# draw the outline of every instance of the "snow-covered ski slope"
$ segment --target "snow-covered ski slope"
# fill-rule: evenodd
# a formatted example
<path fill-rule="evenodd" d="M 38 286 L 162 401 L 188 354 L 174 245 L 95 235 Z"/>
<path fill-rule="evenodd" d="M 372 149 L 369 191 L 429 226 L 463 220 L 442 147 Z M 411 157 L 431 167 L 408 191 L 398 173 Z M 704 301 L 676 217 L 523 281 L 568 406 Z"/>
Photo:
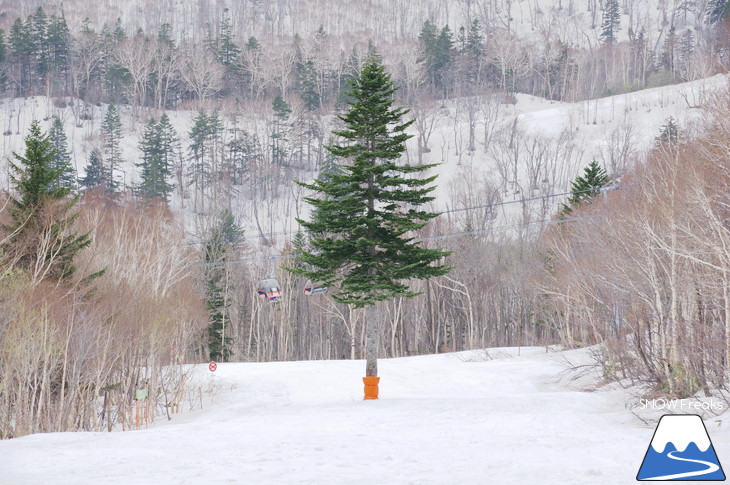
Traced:
<path fill-rule="evenodd" d="M 197 367 L 199 378 L 215 380 L 220 390 L 203 410 L 175 416 L 170 423 L 161 418 L 147 430 L 107 433 L 60 433 L 35 435 L 0 442 L 0 484 L 321 484 L 633 484 L 653 433 L 653 423 L 647 427 L 626 408 L 625 390 L 588 391 L 565 375 L 566 368 L 590 362 L 589 351 L 546 352 L 545 348 L 522 348 L 518 357 L 516 348 L 381 360 L 380 401 L 362 401 L 362 361 L 319 361 L 276 363 L 221 363 L 213 376 L 204 364 Z M 721 462 L 730 462 L 730 433 L 717 417 L 705 421 Z"/>

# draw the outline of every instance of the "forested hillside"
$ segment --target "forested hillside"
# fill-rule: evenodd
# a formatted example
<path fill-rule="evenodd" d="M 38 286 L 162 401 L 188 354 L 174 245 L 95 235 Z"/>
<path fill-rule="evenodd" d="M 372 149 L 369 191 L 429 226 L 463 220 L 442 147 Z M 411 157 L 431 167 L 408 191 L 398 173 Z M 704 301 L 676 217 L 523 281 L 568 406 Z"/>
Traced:
<path fill-rule="evenodd" d="M 425 248 L 451 252 L 440 262 L 451 272 L 411 284 L 416 298 L 400 296 L 377 303 L 381 356 L 402 356 L 496 346 L 604 343 L 599 360 L 607 378 L 624 379 L 675 395 L 725 388 L 730 364 L 730 284 L 728 277 L 726 180 L 730 51 L 730 8 L 727 1 L 428 1 L 376 0 L 356 2 L 276 0 L 236 2 L 7 2 L 0 18 L 0 129 L 3 133 L 0 314 L 0 438 L 51 430 L 112 429 L 129 426 L 128 394 L 144 379 L 155 391 L 153 400 L 166 403 L 186 394 L 184 363 L 214 360 L 252 361 L 361 358 L 364 354 L 366 313 L 352 304 L 337 303 L 328 294 L 304 295 L 319 282 L 300 276 L 308 269 L 298 256 L 313 251 L 312 237 L 298 220 L 310 220 L 311 181 L 334 179 L 354 162 L 336 150 L 353 98 L 351 87 L 369 60 L 380 61 L 394 81 L 396 105 L 404 109 L 404 149 L 397 162 L 434 179 L 434 199 L 423 209 L 442 214 L 406 233 Z M 276 278 L 283 296 L 274 304 L 257 297 L 261 281 Z M 33 160 L 44 167 L 46 182 L 31 183 Z"/>

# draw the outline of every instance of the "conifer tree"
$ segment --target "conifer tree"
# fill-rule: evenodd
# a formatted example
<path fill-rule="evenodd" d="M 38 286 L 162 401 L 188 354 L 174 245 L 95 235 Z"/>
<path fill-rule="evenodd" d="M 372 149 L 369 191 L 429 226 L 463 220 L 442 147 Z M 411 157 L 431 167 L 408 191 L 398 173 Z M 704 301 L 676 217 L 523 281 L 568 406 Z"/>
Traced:
<path fill-rule="evenodd" d="M 474 57 L 478 57 L 484 54 L 484 48 L 483 44 L 484 40 L 483 29 L 478 19 L 474 19 L 470 25 L 466 40 L 466 50 L 470 52 Z"/>
<path fill-rule="evenodd" d="M 440 31 L 437 41 L 437 49 L 434 67 L 436 76 L 435 80 L 436 84 L 443 92 L 443 97 L 446 97 L 446 92 L 448 89 L 448 76 L 452 66 L 454 58 L 453 45 L 453 34 L 447 24 Z"/>
<path fill-rule="evenodd" d="M 225 90 L 230 91 L 232 87 L 236 85 L 241 65 L 241 50 L 234 40 L 234 33 L 230 15 L 228 8 L 224 8 L 219 28 L 219 35 L 216 43 L 215 54 L 218 60 L 225 68 L 224 79 Z"/>
<path fill-rule="evenodd" d="M 193 126 L 188 134 L 190 140 L 189 151 L 192 161 L 189 168 L 190 183 L 195 186 L 195 193 L 207 186 L 209 167 L 206 161 L 207 146 L 207 142 L 209 135 L 210 125 L 208 116 L 205 110 L 201 109 L 193 122 Z"/>
<path fill-rule="evenodd" d="M 345 104 L 350 104 L 353 100 L 350 95 L 350 87 L 359 73 L 362 63 L 361 54 L 357 46 L 353 46 L 351 53 L 348 57 L 343 75 L 339 86 L 338 103 Z"/>
<path fill-rule="evenodd" d="M 260 43 L 255 36 L 250 36 L 246 44 L 246 49 L 250 51 L 258 51 L 262 48 Z"/>
<path fill-rule="evenodd" d="M 606 0 L 603 13 L 600 38 L 607 44 L 614 44 L 617 40 L 617 34 L 620 29 L 620 21 L 621 17 L 619 1 L 617 0 Z"/>
<path fill-rule="evenodd" d="M 678 126 L 674 118 L 670 116 L 665 124 L 661 126 L 660 131 L 660 135 L 656 139 L 658 143 L 667 145 L 671 146 L 677 143 L 678 135 Z"/>
<path fill-rule="evenodd" d="M 170 174 L 174 171 L 172 170 L 181 163 L 180 156 L 181 149 L 180 142 L 177 132 L 173 126 L 167 114 L 165 112 L 160 118 L 158 124 L 161 159 L 165 170 Z"/>
<path fill-rule="evenodd" d="M 468 94 L 473 88 L 481 83 L 481 76 L 485 53 L 483 28 L 477 18 L 467 27 L 460 27 L 457 42 L 459 46 L 461 79 L 462 85 L 466 90 Z"/>
<path fill-rule="evenodd" d="M 34 47 L 31 38 L 30 26 L 17 17 L 11 28 L 9 35 L 9 41 L 11 57 L 11 61 L 17 72 L 18 84 L 17 86 L 19 95 L 23 95 L 29 90 L 32 77 L 32 62 L 34 55 Z"/>
<path fill-rule="evenodd" d="M 250 175 L 250 165 L 262 157 L 260 143 L 256 134 L 252 134 L 242 130 L 236 134 L 236 137 L 229 141 L 227 145 L 228 151 L 227 170 L 234 185 L 241 185 L 247 180 Z"/>
<path fill-rule="evenodd" d="M 175 42 L 172 36 L 172 26 L 168 23 L 164 23 L 159 26 L 158 32 L 157 39 L 162 43 L 171 49 L 175 49 Z"/>
<path fill-rule="evenodd" d="M 694 42 L 694 36 L 691 29 L 686 29 L 681 35 L 679 39 L 678 54 L 680 67 L 678 70 L 681 76 L 681 79 L 685 81 L 689 80 L 690 69 L 693 59 L 693 54 L 695 49 Z"/>
<path fill-rule="evenodd" d="M 419 37 L 424 53 L 423 61 L 426 67 L 429 81 L 434 88 L 439 90 L 445 96 L 447 74 L 451 67 L 453 60 L 453 36 L 448 26 L 444 26 L 441 31 L 428 19 L 424 24 Z"/>
<path fill-rule="evenodd" d="M 332 152 L 328 150 L 324 155 L 321 166 L 319 172 L 318 179 L 324 181 L 330 181 L 330 175 L 333 174 L 338 175 L 342 175 L 344 172 L 341 166 L 337 162 L 337 158 Z"/>
<path fill-rule="evenodd" d="M 220 63 L 228 69 L 235 70 L 237 66 L 237 61 L 241 51 L 234 41 L 234 35 L 229 11 L 226 7 L 223 11 L 220 27 L 220 32 L 217 44 L 217 56 Z"/>
<path fill-rule="evenodd" d="M 599 165 L 594 159 L 584 170 L 583 175 L 576 178 L 571 184 L 571 195 L 568 199 L 568 205 L 563 204 L 562 214 L 568 214 L 579 205 L 585 201 L 593 198 L 600 193 L 601 189 L 609 184 L 610 179 L 604 168 Z"/>
<path fill-rule="evenodd" d="M 226 361 L 230 359 L 232 339 L 226 331 L 231 326 L 229 310 L 231 303 L 230 293 L 232 288 L 229 266 L 224 263 L 237 252 L 244 240 L 244 232 L 236 222 L 231 210 L 225 209 L 219 216 L 215 225 L 211 230 L 205 249 L 205 262 L 210 265 L 206 273 L 206 303 L 210 317 L 210 323 L 208 327 L 208 345 L 211 360 Z"/>
<path fill-rule="evenodd" d="M 51 128 L 49 132 L 50 141 L 54 149 L 53 168 L 60 171 L 58 179 L 54 183 L 54 188 L 67 187 L 73 190 L 76 185 L 76 172 L 71 163 L 71 157 L 68 151 L 67 138 L 60 117 L 54 116 Z"/>
<path fill-rule="evenodd" d="M 65 84 L 70 68 L 70 58 L 69 53 L 71 37 L 66 21 L 65 17 L 62 10 L 60 18 L 52 14 L 48 27 L 48 58 L 49 68 L 58 82 L 62 80 Z"/>
<path fill-rule="evenodd" d="M 103 162 L 101 153 L 99 149 L 96 148 L 91 151 L 85 171 L 85 175 L 80 182 L 86 191 L 98 188 L 102 188 L 106 191 L 106 184 L 108 183 L 109 177 L 107 170 Z"/>
<path fill-rule="evenodd" d="M 316 179 L 311 184 L 299 183 L 316 194 L 305 199 L 314 208 L 311 221 L 298 220 L 311 236 L 312 252 L 300 251 L 300 259 L 308 269 L 290 268 L 293 272 L 330 287 L 337 286 L 339 290 L 332 296 L 338 302 L 352 304 L 358 308 L 367 307 L 366 376 L 377 376 L 378 323 L 375 303 L 401 296 L 412 297 L 418 294 L 409 288 L 408 279 L 424 279 L 444 274 L 450 269 L 442 265 L 432 265 L 448 254 L 442 250 L 421 248 L 415 241 L 411 232 L 423 228 L 436 214 L 418 208 L 433 199 L 429 194 L 435 177 L 417 178 L 419 174 L 433 166 L 412 166 L 398 163 L 409 135 L 404 130 L 414 122 L 401 120 L 408 110 L 393 105 L 394 82 L 376 57 L 371 55 L 351 85 L 350 110 L 339 118 L 346 124 L 344 129 L 332 133 L 343 138 L 345 144 L 328 146 L 326 150 L 343 160 L 351 160 L 352 164 L 340 164 L 343 174 L 329 173 L 328 180 Z"/>
<path fill-rule="evenodd" d="M 192 158 L 192 162 L 189 168 L 190 184 L 195 186 L 196 194 L 195 207 L 197 211 L 198 195 L 199 191 L 201 203 L 205 202 L 204 193 L 206 188 L 214 184 L 214 159 L 216 148 L 219 144 L 223 127 L 218 110 L 213 110 L 209 115 L 202 108 L 194 120 L 194 124 L 189 134 L 190 143 L 189 150 Z"/>
<path fill-rule="evenodd" d="M 122 136 L 122 127 L 119 112 L 115 104 L 109 104 L 107 110 L 106 114 L 101 126 L 105 172 L 107 178 L 104 189 L 111 193 L 115 192 L 118 188 L 119 184 L 114 178 L 114 173 L 121 161 L 121 152 L 119 144 Z"/>
<path fill-rule="evenodd" d="M 434 50 L 434 48 L 438 34 L 438 29 L 436 25 L 430 20 L 432 19 L 427 19 L 424 23 L 419 36 L 419 40 L 426 53 L 428 57 L 431 52 L 427 52 Z"/>
<path fill-rule="evenodd" d="M 317 79 L 317 73 L 315 67 L 314 62 L 311 58 L 304 61 L 300 61 L 297 65 L 297 88 L 307 110 L 312 111 L 321 107 L 322 100 L 316 85 Z"/>
<path fill-rule="evenodd" d="M 31 274 L 35 280 L 50 278 L 66 279 L 75 273 L 74 258 L 79 251 L 89 245 L 91 240 L 88 234 L 79 235 L 72 230 L 73 223 L 78 216 L 73 210 L 79 196 L 70 196 L 70 188 L 54 186 L 66 167 L 54 168 L 54 149 L 48 135 L 42 133 L 38 122 L 34 121 L 25 140 L 25 155 L 13 154 L 15 161 L 10 161 L 11 181 L 18 196 L 11 197 L 9 210 L 10 222 L 1 227 L 8 237 L 2 255 Z"/>
<path fill-rule="evenodd" d="M 280 94 L 273 99 L 272 108 L 274 112 L 274 117 L 271 138 L 272 161 L 277 164 L 284 166 L 288 166 L 288 137 L 290 129 L 289 120 L 292 110 Z"/>
<path fill-rule="evenodd" d="M 48 19 L 42 7 L 39 6 L 36 10 L 35 14 L 29 17 L 30 31 L 30 39 L 33 45 L 35 61 L 35 69 L 42 81 L 48 75 L 50 68 L 50 59 L 48 45 Z"/>
<path fill-rule="evenodd" d="M 115 22 L 115 29 L 110 33 L 115 42 L 119 43 L 126 39 L 127 37 L 126 33 L 122 26 L 121 18 L 119 16 Z"/>
<path fill-rule="evenodd" d="M 139 188 L 140 195 L 147 199 L 161 199 L 168 201 L 172 188 L 168 180 L 170 173 L 164 159 L 165 152 L 165 148 L 162 143 L 162 130 L 160 125 L 154 117 L 151 117 L 145 127 L 139 146 L 142 156 L 141 163 L 136 165 L 141 169 L 140 175 L 141 181 Z"/>

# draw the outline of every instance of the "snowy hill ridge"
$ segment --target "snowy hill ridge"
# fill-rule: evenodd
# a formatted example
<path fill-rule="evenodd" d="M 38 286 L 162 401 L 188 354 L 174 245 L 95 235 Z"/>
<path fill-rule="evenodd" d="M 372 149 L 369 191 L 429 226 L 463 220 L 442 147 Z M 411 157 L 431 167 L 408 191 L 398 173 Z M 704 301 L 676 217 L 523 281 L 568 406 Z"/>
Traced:
<path fill-rule="evenodd" d="M 470 152 L 465 149 L 469 126 L 461 105 L 465 100 L 452 100 L 436 113 L 435 129 L 429 145 L 434 149 L 423 156 L 423 163 L 439 163 L 435 205 L 437 210 L 482 205 L 483 200 L 461 200 L 465 190 L 464 183 L 473 184 L 477 194 L 487 191 L 483 183 L 488 182 L 501 190 L 501 201 L 514 202 L 526 197 L 538 197 L 531 203 L 535 210 L 550 212 L 561 200 L 547 199 L 551 205 L 545 209 L 541 196 L 568 190 L 570 180 L 592 159 L 598 160 L 611 172 L 619 171 L 628 154 L 641 152 L 652 146 L 661 126 L 671 115 L 683 128 L 702 118 L 702 106 L 717 89 L 727 89 L 729 77 L 726 73 L 705 79 L 593 100 L 572 103 L 554 102 L 525 94 L 518 94 L 516 105 L 492 105 L 494 120 L 476 121 L 493 124 L 488 139 L 481 136 L 482 126 L 477 131 L 477 148 Z M 28 126 L 33 119 L 44 119 L 43 130 L 48 129 L 53 116 L 58 116 L 64 125 L 74 166 L 79 177 L 84 176 L 89 154 L 99 143 L 99 133 L 106 106 L 88 106 L 90 120 L 79 119 L 80 102 L 66 98 L 60 105 L 50 98 L 38 96 L 29 98 L 4 99 L 0 105 L 0 113 L 6 132 L 1 141 L 5 156 L 0 164 L 0 185 L 9 190 L 7 161 L 12 151 L 21 151 Z M 118 168 L 118 181 L 122 187 L 131 188 L 139 184 L 139 143 L 146 116 L 158 116 L 157 112 L 151 111 L 135 119 L 129 106 L 120 108 L 124 130 L 121 145 L 123 162 Z M 279 200 L 259 206 L 262 229 L 266 234 L 284 233 L 290 236 L 298 230 L 286 189 Z M 187 171 L 189 134 L 196 111 L 179 110 L 167 112 L 181 140 Z M 257 223 L 249 215 L 253 213 L 251 195 L 243 191 L 233 203 L 234 212 L 241 215 L 241 223 L 249 236 L 257 235 Z M 186 227 L 200 240 L 204 232 L 197 225 L 190 200 L 186 204 L 176 189 L 170 205 L 181 215 Z M 551 147 L 554 154 L 548 162 L 529 159 L 531 146 L 534 140 Z M 253 118 L 239 121 L 268 144 L 267 129 L 264 119 Z M 510 211 L 499 211 L 493 226 L 513 224 L 517 213 L 523 214 L 519 206 L 513 204 Z M 408 142 L 409 161 L 416 160 L 418 149 L 415 137 Z M 524 147 L 510 156 L 508 148 L 512 141 L 523 140 Z M 222 119 L 227 130 L 236 124 L 225 114 Z M 316 176 L 313 172 L 295 174 L 298 179 Z M 329 118 L 324 118 L 325 130 L 332 129 Z M 533 220 L 543 219 L 545 214 L 535 214 Z M 415 128 L 411 127 L 410 134 L 417 135 Z"/>
<path fill-rule="evenodd" d="M 690 443 L 694 443 L 698 447 L 701 452 L 705 452 L 711 445 L 711 442 L 700 417 L 695 415 L 669 415 L 662 418 L 651 443 L 652 448 L 659 453 L 663 453 L 668 443 L 672 443 L 678 452 L 682 452 L 686 450 Z"/>

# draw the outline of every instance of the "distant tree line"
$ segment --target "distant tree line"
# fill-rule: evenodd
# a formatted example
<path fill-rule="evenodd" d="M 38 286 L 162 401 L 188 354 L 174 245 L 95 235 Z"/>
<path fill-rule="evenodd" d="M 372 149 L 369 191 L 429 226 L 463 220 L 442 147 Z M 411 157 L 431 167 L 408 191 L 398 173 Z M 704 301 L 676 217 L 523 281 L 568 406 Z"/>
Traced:
<path fill-rule="evenodd" d="M 97 29 L 86 19 L 77 32 L 70 32 L 62 8 L 50 14 L 40 6 L 32 15 L 15 20 L 7 33 L 0 31 L 0 89 L 13 96 L 44 94 L 52 96 L 73 95 L 93 104 L 100 102 L 171 109 L 212 98 L 251 99 L 272 99 L 278 95 L 289 101 L 295 96 L 309 112 L 331 108 L 346 97 L 347 80 L 358 72 L 369 48 L 350 40 L 351 47 L 341 48 L 322 26 L 306 40 L 297 34 L 271 45 L 238 30 L 227 8 L 222 11 L 215 27 L 208 24 L 201 42 L 174 38 L 175 25 L 161 24 L 156 32 L 126 31 L 120 21 Z M 588 47 L 577 47 L 570 40 L 551 33 L 539 41 L 517 37 L 510 29 L 502 30 L 474 18 L 466 25 L 453 28 L 428 19 L 423 23 L 418 37 L 397 46 L 384 43 L 376 46 L 409 98 L 424 93 L 437 100 L 493 91 L 526 92 L 558 100 L 583 99 L 706 76 L 727 69 L 728 34 L 728 0 L 711 0 L 703 17 L 708 25 L 701 38 L 690 29 L 672 23 L 662 29 L 658 37 L 641 26 L 623 25 L 618 0 L 607 0 L 596 28 L 599 44 Z"/>

